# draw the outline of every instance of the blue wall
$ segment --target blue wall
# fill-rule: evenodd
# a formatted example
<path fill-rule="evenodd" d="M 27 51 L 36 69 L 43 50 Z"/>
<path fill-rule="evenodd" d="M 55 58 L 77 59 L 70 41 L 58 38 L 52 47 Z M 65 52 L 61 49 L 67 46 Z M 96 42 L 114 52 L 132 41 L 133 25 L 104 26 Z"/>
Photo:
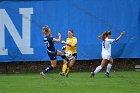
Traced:
<path fill-rule="evenodd" d="M 17 29 L 19 34 L 22 35 L 22 18 L 20 14 L 19 16 L 19 8 L 33 8 L 33 13 L 31 16 L 31 48 L 34 48 L 34 54 L 22 54 L 19 50 L 12 37 L 7 29 L 5 29 L 5 39 L 6 45 L 5 45 L 8 50 L 8 55 L 0 55 L 0 61 L 2 62 L 21 61 L 42 61 L 49 60 L 48 55 L 47 57 L 46 49 L 43 42 L 43 36 L 41 28 L 45 25 L 49 25 L 52 30 L 54 37 L 57 37 L 57 33 L 60 32 L 62 35 L 62 40 L 65 40 L 67 37 L 67 30 L 69 29 L 73 29 L 76 37 L 78 38 L 78 48 L 77 46 L 78 54 L 78 60 L 101 59 L 101 43 L 98 39 L 97 37 L 104 31 L 110 29 L 112 32 L 112 38 L 116 38 L 121 32 L 121 31 L 125 31 L 126 33 L 122 39 L 118 42 L 113 44 L 112 47 L 112 54 L 113 58 L 140 58 L 140 50 L 139 52 L 140 43 L 139 39 L 140 35 L 140 1 L 138 0 L 45 0 L 47 1 L 44 0 L 40 1 L 4 1 L 0 2 L 0 9 L 5 9 Z M 57 49 L 61 50 L 62 45 L 60 43 L 56 43 L 55 45 Z M 58 59 L 62 59 L 59 56 Z"/>

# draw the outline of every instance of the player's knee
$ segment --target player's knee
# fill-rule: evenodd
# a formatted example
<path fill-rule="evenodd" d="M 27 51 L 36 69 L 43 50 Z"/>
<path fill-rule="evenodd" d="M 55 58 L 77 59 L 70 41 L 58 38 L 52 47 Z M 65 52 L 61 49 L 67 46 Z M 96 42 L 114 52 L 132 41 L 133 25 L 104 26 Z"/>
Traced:
<path fill-rule="evenodd" d="M 50 65 L 54 68 L 57 66 L 53 64 L 54 65 Z"/>
<path fill-rule="evenodd" d="M 56 67 L 56 63 L 51 64 L 52 67 L 55 68 Z"/>
<path fill-rule="evenodd" d="M 59 56 L 63 56 L 62 52 L 58 50 L 57 51 L 57 55 Z"/>
<path fill-rule="evenodd" d="M 69 63 L 65 60 L 63 60 L 63 64 L 66 64 Z"/>
<path fill-rule="evenodd" d="M 69 63 L 69 67 L 72 67 L 74 65 L 70 64 Z"/>
<path fill-rule="evenodd" d="M 70 62 L 72 63 L 69 63 L 69 67 L 72 67 L 74 64 L 74 62 Z"/>
<path fill-rule="evenodd" d="M 63 62 L 63 64 L 67 65 L 69 63 L 67 62 Z"/>
<path fill-rule="evenodd" d="M 108 62 L 111 64 L 113 64 L 113 61 Z"/>
<path fill-rule="evenodd" d="M 100 67 L 103 68 L 104 66 L 104 64 L 101 64 Z"/>

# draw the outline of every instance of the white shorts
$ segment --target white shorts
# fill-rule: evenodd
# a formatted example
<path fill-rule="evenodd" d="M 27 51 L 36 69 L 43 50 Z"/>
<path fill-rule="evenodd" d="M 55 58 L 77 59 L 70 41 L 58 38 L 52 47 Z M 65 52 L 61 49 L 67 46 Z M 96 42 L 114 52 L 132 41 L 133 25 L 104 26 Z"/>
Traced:
<path fill-rule="evenodd" d="M 105 59 L 110 60 L 110 57 L 112 56 L 108 55 L 102 55 L 102 59 Z"/>

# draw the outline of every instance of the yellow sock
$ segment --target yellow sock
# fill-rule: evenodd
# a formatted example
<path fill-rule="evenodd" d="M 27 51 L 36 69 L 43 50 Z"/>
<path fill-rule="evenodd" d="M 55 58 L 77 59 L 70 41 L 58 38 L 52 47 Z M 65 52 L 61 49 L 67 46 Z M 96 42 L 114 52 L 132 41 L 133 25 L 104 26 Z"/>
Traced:
<path fill-rule="evenodd" d="M 66 72 L 67 66 L 67 64 L 63 64 L 62 71 L 62 72 Z"/>
<path fill-rule="evenodd" d="M 70 68 L 68 66 L 66 74 L 69 74 L 70 70 Z"/>

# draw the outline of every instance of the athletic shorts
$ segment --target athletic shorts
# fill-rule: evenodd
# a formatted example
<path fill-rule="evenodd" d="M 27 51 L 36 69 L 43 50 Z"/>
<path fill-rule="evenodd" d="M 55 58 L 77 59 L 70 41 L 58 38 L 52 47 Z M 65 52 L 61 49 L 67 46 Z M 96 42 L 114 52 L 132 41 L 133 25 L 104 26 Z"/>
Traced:
<path fill-rule="evenodd" d="M 52 60 L 56 60 L 57 59 L 56 55 L 57 57 L 57 50 L 53 51 L 47 51 L 48 55 L 51 61 Z"/>
<path fill-rule="evenodd" d="M 71 55 L 74 56 L 76 59 L 77 57 L 77 53 L 75 53 Z"/>
<path fill-rule="evenodd" d="M 110 60 L 110 57 L 112 56 L 108 55 L 102 55 L 102 59 L 105 59 Z"/>

